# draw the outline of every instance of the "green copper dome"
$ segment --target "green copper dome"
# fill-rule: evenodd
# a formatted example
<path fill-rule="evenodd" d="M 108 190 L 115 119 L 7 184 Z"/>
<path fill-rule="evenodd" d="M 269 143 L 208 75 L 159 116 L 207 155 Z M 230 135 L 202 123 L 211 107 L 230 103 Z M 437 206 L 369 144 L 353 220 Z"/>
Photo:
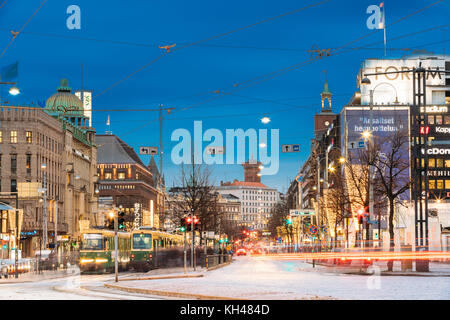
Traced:
<path fill-rule="evenodd" d="M 51 113 L 55 112 L 59 113 L 63 113 L 67 115 L 83 115 L 83 104 L 81 100 L 75 95 L 71 93 L 71 89 L 68 85 L 68 79 L 61 79 L 60 86 L 57 90 L 58 92 L 52 95 L 46 102 L 45 109 Z"/>

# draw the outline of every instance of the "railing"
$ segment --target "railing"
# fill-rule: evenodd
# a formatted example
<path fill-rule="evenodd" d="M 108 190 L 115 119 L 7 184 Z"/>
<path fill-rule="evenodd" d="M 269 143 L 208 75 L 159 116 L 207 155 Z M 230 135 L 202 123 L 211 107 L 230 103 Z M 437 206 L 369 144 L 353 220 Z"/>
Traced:
<path fill-rule="evenodd" d="M 232 255 L 228 254 L 217 254 L 215 255 L 207 255 L 205 258 L 205 265 L 206 269 L 209 269 L 225 263 L 228 263 L 232 261 Z"/>

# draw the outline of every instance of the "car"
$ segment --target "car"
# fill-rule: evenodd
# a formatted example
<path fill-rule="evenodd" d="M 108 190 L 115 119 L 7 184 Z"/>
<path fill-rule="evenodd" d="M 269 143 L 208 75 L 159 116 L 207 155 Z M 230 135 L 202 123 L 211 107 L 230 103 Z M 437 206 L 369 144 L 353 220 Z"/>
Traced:
<path fill-rule="evenodd" d="M 236 253 L 237 256 L 243 255 L 245 256 L 247 254 L 245 249 L 243 248 L 241 248 L 237 250 Z"/>

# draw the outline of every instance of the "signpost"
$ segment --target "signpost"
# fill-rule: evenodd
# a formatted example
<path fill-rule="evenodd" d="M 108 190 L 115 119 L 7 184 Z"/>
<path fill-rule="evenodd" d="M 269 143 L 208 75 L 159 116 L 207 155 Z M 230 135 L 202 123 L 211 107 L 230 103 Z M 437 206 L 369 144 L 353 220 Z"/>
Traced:
<path fill-rule="evenodd" d="M 361 149 L 365 148 L 366 144 L 364 140 L 360 140 L 356 141 L 349 141 L 348 145 L 348 149 Z"/>
<path fill-rule="evenodd" d="M 317 234 L 318 230 L 318 227 L 314 225 L 311 225 L 309 229 L 309 232 L 313 235 Z"/>
<path fill-rule="evenodd" d="M 315 211 L 311 210 L 302 210 L 294 209 L 290 209 L 289 215 L 290 214 L 291 216 L 308 215 L 315 215 Z"/>
<path fill-rule="evenodd" d="M 221 154 L 222 156 L 225 153 L 224 148 L 223 146 L 209 146 L 205 148 L 206 154 L 211 155 Z"/>
<path fill-rule="evenodd" d="M 300 152 L 300 144 L 285 144 L 281 146 L 282 152 L 285 153 Z"/>
<path fill-rule="evenodd" d="M 158 155 L 158 147 L 139 147 L 139 154 L 142 155 Z"/>

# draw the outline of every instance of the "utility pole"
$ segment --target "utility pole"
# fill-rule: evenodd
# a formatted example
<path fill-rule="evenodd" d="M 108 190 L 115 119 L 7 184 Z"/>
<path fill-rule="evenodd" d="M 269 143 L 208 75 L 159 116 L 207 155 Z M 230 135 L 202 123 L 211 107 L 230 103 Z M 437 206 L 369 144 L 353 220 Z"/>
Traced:
<path fill-rule="evenodd" d="M 43 244 L 45 250 L 47 247 L 47 242 L 48 232 L 47 227 L 48 229 L 47 222 L 47 179 L 46 164 L 42 164 L 41 167 L 44 170 L 43 175 L 43 189 L 44 193 L 43 200 L 43 227 L 42 225 L 43 231 Z"/>
<path fill-rule="evenodd" d="M 184 234 L 184 272 L 186 275 L 187 263 L 187 231 L 185 227 Z"/>
<path fill-rule="evenodd" d="M 192 266 L 195 272 L 196 269 L 194 260 L 195 254 L 194 255 L 195 244 L 194 246 L 195 241 L 194 222 L 194 209 L 191 209 L 191 247 L 191 268 Z"/>
<path fill-rule="evenodd" d="M 369 215 L 367 219 L 371 219 L 373 216 L 373 182 L 372 175 L 373 167 L 371 162 L 373 161 L 373 154 L 374 150 L 373 145 L 374 147 L 373 141 L 374 137 L 373 130 L 373 98 L 374 90 L 370 90 L 370 133 L 371 135 L 368 140 L 369 144 L 368 145 L 370 161 L 369 166 Z M 366 219 L 366 232 L 367 232 L 366 239 L 370 241 L 370 232 L 369 228 L 370 228 L 369 224 Z"/>
<path fill-rule="evenodd" d="M 16 235 L 15 254 L 15 278 L 18 278 L 18 259 L 19 241 L 20 237 L 19 226 L 19 218 L 18 199 L 18 192 L 15 193 L 16 201 L 15 217 L 16 221 Z"/>
<path fill-rule="evenodd" d="M 58 216 L 58 201 L 59 197 L 57 196 L 55 200 L 56 205 L 55 206 L 55 221 L 54 225 L 55 225 L 54 229 L 54 233 L 55 251 L 57 259 L 56 264 L 56 269 L 58 268 L 59 264 L 58 244 L 57 235 Z"/>
<path fill-rule="evenodd" d="M 118 216 L 116 212 L 114 212 L 114 223 L 115 241 L 115 282 L 118 282 L 118 261 L 119 257 L 118 252 Z"/>

